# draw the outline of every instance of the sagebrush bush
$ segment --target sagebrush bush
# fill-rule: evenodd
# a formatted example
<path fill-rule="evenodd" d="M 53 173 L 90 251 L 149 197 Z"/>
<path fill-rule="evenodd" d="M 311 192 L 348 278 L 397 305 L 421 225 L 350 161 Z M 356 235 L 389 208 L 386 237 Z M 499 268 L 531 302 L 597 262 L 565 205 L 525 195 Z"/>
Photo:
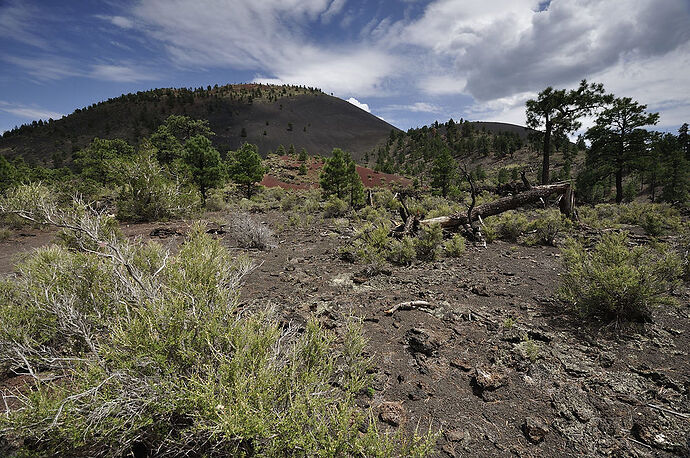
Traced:
<path fill-rule="evenodd" d="M 496 239 L 502 239 L 507 241 L 516 242 L 519 237 L 527 230 L 529 224 L 527 218 L 522 214 L 511 210 L 498 215 L 489 217 L 484 220 L 484 227 L 482 232 L 487 242 L 491 242 Z"/>
<path fill-rule="evenodd" d="M 143 221 L 155 221 L 183 216 L 191 214 L 198 210 L 201 204 L 201 199 L 198 191 L 190 187 L 184 187 L 176 180 L 169 176 L 163 168 L 151 154 L 139 154 L 130 161 L 120 161 L 114 174 L 120 186 L 117 196 L 117 215 L 120 220 Z"/>
<path fill-rule="evenodd" d="M 422 226 L 421 230 L 414 241 L 415 243 L 415 249 L 417 258 L 426 261 L 432 261 L 438 258 L 443 237 L 442 228 L 437 224 L 433 224 L 428 226 Z"/>
<path fill-rule="evenodd" d="M 537 217 L 529 223 L 528 230 L 535 232 L 527 238 L 527 243 L 531 245 L 535 244 L 551 246 L 555 245 L 555 239 L 557 235 L 568 230 L 572 227 L 572 221 L 563 215 L 556 209 L 542 210 L 537 211 Z"/>
<path fill-rule="evenodd" d="M 567 302 L 582 316 L 594 316 L 609 320 L 638 320 L 649 319 L 652 308 L 673 302 L 667 293 L 677 282 L 681 266 L 681 260 L 663 244 L 630 248 L 627 243 L 627 234 L 607 233 L 590 253 L 578 242 L 570 238 L 562 252 L 564 269 L 559 294 Z"/>
<path fill-rule="evenodd" d="M 392 263 L 398 265 L 410 265 L 415 258 L 416 254 L 415 243 L 413 239 L 409 237 L 404 237 L 400 240 L 392 240 L 389 247 L 388 260 Z"/>
<path fill-rule="evenodd" d="M 0 417 L 0 437 L 18 456 L 128 456 L 139 453 L 167 456 L 288 456 L 297 453 L 304 456 L 422 456 L 429 453 L 435 435 L 385 436 L 376 429 L 374 421 L 355 406 L 355 396 L 370 384 L 370 362 L 362 354 L 365 344 L 358 324 L 349 323 L 339 345 L 334 335 L 310 319 L 303 332 L 282 325 L 269 307 L 237 310 L 240 283 L 251 267 L 246 257 L 236 258 L 196 224 L 177 254 L 171 254 L 158 243 L 137 244 L 113 235 L 102 240 L 95 236 L 97 250 L 76 250 L 53 246 L 39 249 L 20 266 L 21 276 L 0 283 L 0 367 L 34 375 L 34 389 L 18 395 L 21 407 Z M 52 219 L 57 224 L 81 222 L 72 229 L 88 237 L 99 220 L 89 221 L 54 211 L 50 214 L 68 217 Z M 47 222 L 37 210 L 31 217 Z"/>
<path fill-rule="evenodd" d="M 349 210 L 349 206 L 347 202 L 335 196 L 330 196 L 324 206 L 324 216 L 328 218 L 341 217 L 347 214 Z"/>
<path fill-rule="evenodd" d="M 465 252 L 466 248 L 465 239 L 460 234 L 456 234 L 449 239 L 443 244 L 443 248 L 446 256 L 451 257 L 459 257 Z"/>
<path fill-rule="evenodd" d="M 228 230 L 230 234 L 237 242 L 239 246 L 246 248 L 253 248 L 261 250 L 269 250 L 276 246 L 275 238 L 273 232 L 268 226 L 249 214 L 242 212 L 238 212 L 228 218 Z"/>

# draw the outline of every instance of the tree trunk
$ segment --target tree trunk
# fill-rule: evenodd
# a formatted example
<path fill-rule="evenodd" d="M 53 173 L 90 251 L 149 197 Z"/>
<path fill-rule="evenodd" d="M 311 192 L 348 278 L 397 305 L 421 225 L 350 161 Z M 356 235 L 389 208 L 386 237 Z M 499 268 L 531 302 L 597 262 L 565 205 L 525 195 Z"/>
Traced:
<path fill-rule="evenodd" d="M 553 194 L 564 194 L 563 198 L 568 200 L 561 207 L 562 212 L 570 212 L 571 214 L 574 209 L 574 195 L 569 182 L 548 185 L 534 186 L 529 190 L 515 195 L 502 198 L 492 202 L 480 205 L 473 209 L 471 215 L 472 222 L 480 217 L 484 218 L 502 213 L 509 210 L 516 209 L 527 204 L 534 202 Z M 419 222 L 422 225 L 439 224 L 442 228 L 449 229 L 458 229 L 469 223 L 467 214 L 459 213 L 458 214 L 427 219 Z M 394 232 L 401 232 L 405 230 L 404 224 L 394 228 Z"/>
<path fill-rule="evenodd" d="M 619 166 L 616 172 L 615 178 L 616 182 L 616 203 L 619 204 L 622 202 L 623 198 L 623 186 L 622 182 L 623 178 L 623 170 L 622 166 Z"/>
<path fill-rule="evenodd" d="M 550 121 L 547 120 L 545 124 L 544 140 L 543 145 L 543 160 L 542 167 L 541 184 L 546 186 L 549 182 L 550 154 L 551 134 L 552 127 Z"/>

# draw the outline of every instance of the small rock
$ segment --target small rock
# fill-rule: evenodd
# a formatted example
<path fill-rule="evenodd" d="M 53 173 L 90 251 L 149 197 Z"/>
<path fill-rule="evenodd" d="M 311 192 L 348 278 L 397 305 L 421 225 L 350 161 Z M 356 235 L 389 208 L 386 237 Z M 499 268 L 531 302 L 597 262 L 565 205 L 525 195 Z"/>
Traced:
<path fill-rule="evenodd" d="M 473 378 L 473 383 L 482 391 L 486 390 L 493 391 L 506 384 L 507 380 L 505 374 L 501 371 L 493 368 L 477 367 L 475 370 L 475 374 Z"/>
<path fill-rule="evenodd" d="M 457 358 L 455 358 L 451 360 L 450 359 L 449 363 L 451 367 L 454 367 L 463 371 L 468 372 L 472 369 L 472 365 L 467 361 L 463 359 Z"/>
<path fill-rule="evenodd" d="M 384 422 L 392 426 L 399 426 L 404 420 L 404 408 L 401 402 L 383 402 L 379 408 L 379 419 Z"/>
<path fill-rule="evenodd" d="M 418 328 L 412 328 L 407 334 L 407 339 L 410 350 L 414 353 L 422 353 L 428 356 L 433 356 L 440 347 L 440 343 L 437 338 L 424 329 Z"/>
<path fill-rule="evenodd" d="M 485 285 L 482 285 L 478 287 L 474 286 L 470 289 L 473 294 L 485 297 L 489 297 L 490 295 Z"/>
<path fill-rule="evenodd" d="M 465 439 L 469 435 L 466 431 L 459 429 L 455 428 L 453 429 L 449 429 L 444 432 L 445 438 L 450 442 L 459 442 Z"/>
<path fill-rule="evenodd" d="M 522 430 L 526 438 L 531 442 L 536 444 L 542 441 L 548 432 L 548 426 L 539 419 L 532 417 L 527 417 L 522 425 Z"/>

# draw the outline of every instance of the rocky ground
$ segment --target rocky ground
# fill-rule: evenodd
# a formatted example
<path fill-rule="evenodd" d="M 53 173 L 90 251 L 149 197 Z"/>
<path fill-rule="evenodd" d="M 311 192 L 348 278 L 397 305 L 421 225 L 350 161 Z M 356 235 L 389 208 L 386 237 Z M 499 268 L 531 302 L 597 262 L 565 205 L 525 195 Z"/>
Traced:
<path fill-rule="evenodd" d="M 554 298 L 559 282 L 559 249 L 496 242 L 485 248 L 470 247 L 462 257 L 393 268 L 373 277 L 362 271 L 363 266 L 344 262 L 337 257 L 337 248 L 348 240 L 348 232 L 326 220 L 306 228 L 291 227 L 278 234 L 277 246 L 268 252 L 248 251 L 258 266 L 246 280 L 240 300 L 245 304 L 273 304 L 286 320 L 300 326 L 312 315 L 339 334 L 348 315 L 361 316 L 374 365 L 374 384 L 368 395 L 361 395 L 360 404 L 372 408 L 384 428 L 433 429 L 441 432 L 437 445 L 438 456 L 690 456 L 690 295 L 687 285 L 675 293 L 680 306 L 656 311 L 652 323 L 619 327 L 583 322 L 568 311 Z M 33 231 L 34 236 L 14 236 L 0 243 L 0 273 L 9 274 L 16 253 L 50 241 L 50 232 Z M 133 225 L 124 228 L 126 235 L 154 236 L 172 247 L 181 241 L 186 223 Z M 270 212 L 257 216 L 274 227 L 282 225 L 285 215 Z M 0 390 L 19 383 L 12 377 L 0 383 Z M 422 301 L 413 305 L 393 306 L 409 301 Z M 226 236 L 226 243 L 235 250 L 233 240 Z"/>

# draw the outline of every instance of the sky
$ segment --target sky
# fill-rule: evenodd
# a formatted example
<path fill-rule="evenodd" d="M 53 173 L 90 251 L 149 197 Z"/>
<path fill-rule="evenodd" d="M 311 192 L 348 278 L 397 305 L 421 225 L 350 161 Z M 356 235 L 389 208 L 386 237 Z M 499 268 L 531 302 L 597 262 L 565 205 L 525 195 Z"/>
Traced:
<path fill-rule="evenodd" d="M 352 103 L 404 130 L 451 118 L 525 124 L 525 102 L 546 87 L 573 88 L 583 79 L 602 83 L 610 93 L 633 98 L 661 115 L 657 129 L 674 130 L 690 119 L 690 0 L 210 0 L 0 0 L 0 132 L 37 119 L 56 119 L 84 106 L 125 93 L 161 87 L 192 87 L 245 82 L 286 83 L 316 87 Z"/>

